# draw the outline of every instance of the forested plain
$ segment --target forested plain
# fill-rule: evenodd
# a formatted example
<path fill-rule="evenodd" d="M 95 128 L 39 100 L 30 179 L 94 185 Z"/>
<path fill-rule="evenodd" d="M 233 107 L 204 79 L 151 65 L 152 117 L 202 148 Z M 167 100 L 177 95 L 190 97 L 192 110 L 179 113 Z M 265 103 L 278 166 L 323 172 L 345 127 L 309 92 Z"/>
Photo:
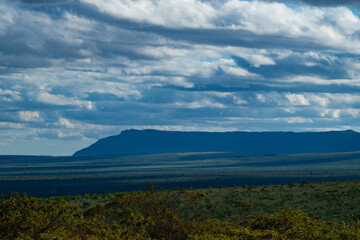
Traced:
<path fill-rule="evenodd" d="M 84 157 L 0 156 L 0 192 L 3 193 L 0 203 L 0 239 L 165 239 L 330 239 L 360 239 L 360 180 L 343 181 L 347 179 L 360 179 L 359 151 L 348 153 L 328 153 L 265 155 L 248 155 L 233 153 L 183 153 L 103 156 Z"/>
<path fill-rule="evenodd" d="M 314 183 L 308 182 L 279 185 L 257 186 L 240 186 L 199 189 L 180 189 L 166 190 L 150 185 L 147 190 L 127 192 L 60 196 L 45 198 L 34 198 L 17 194 L 3 195 L 0 204 L 0 239 L 186 239 L 321 239 L 360 239 L 360 181 L 332 181 L 321 183 Z"/>

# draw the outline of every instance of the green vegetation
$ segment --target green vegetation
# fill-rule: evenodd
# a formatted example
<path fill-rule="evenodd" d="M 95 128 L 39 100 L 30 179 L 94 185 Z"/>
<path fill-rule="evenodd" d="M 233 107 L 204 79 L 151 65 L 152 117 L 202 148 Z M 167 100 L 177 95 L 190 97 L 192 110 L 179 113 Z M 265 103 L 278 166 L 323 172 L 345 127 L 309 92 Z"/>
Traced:
<path fill-rule="evenodd" d="M 232 153 L 184 153 L 119 156 L 71 157 L 29 157 L 15 156 L 16 160 L 0 156 L 0 193 L 12 191 L 29 191 L 31 195 L 44 196 L 49 198 L 34 198 L 13 193 L 0 199 L 0 239 L 55 239 L 115 239 L 238 239 L 242 240 L 259 239 L 352 239 L 360 239 L 360 181 L 335 181 L 319 183 L 302 181 L 320 181 L 336 179 L 360 179 L 360 152 L 351 153 L 248 156 Z M 160 190 L 152 187 L 147 191 L 138 191 L 118 193 L 106 193 L 121 190 L 129 191 L 144 188 L 149 183 L 167 188 L 182 187 L 176 190 Z M 236 184 L 241 186 L 211 188 L 208 186 L 231 186 Z M 180 190 L 187 186 L 192 186 L 199 189 Z M 261 185 L 261 184 L 287 183 L 282 185 Z M 49 195 L 79 194 L 53 197 Z M 78 194 L 84 192 L 104 192 L 100 194 L 91 193 Z"/>
<path fill-rule="evenodd" d="M 11 194 L 7 197 L 3 196 L 0 202 L 0 239 L 75 239 L 170 239 L 240 239 L 244 240 L 267 239 L 279 240 L 292 239 L 339 239 L 344 240 L 349 239 L 360 239 L 360 221 L 354 221 L 343 223 L 327 222 L 311 218 L 301 211 L 290 209 L 280 209 L 274 214 L 250 214 L 257 206 L 244 200 L 233 205 L 232 211 L 236 211 L 239 217 L 233 221 L 222 221 L 211 216 L 211 211 L 205 207 L 207 202 L 212 200 L 201 192 L 180 190 L 176 191 L 158 191 L 151 185 L 150 190 L 127 193 L 117 193 L 113 195 L 111 200 L 106 200 L 110 195 L 104 194 L 95 201 L 106 201 L 102 204 L 98 204 L 82 209 L 75 205 L 68 203 L 63 198 L 43 199 L 37 199 L 17 194 Z M 83 195 L 83 200 L 90 196 Z M 219 193 L 224 189 L 218 189 Z M 225 189 L 230 192 L 234 190 Z"/>
<path fill-rule="evenodd" d="M 319 183 L 308 182 L 279 185 L 253 186 L 239 186 L 186 190 L 190 193 L 199 193 L 206 198 L 198 202 L 199 206 L 211 218 L 215 218 L 223 221 L 236 222 L 238 223 L 244 220 L 244 214 L 249 217 L 253 217 L 260 214 L 275 214 L 280 208 L 291 209 L 297 209 L 307 214 L 312 218 L 327 221 L 341 222 L 356 221 L 360 219 L 360 180 L 355 180 L 351 181 L 335 181 Z M 66 201 L 72 204 L 80 206 L 84 210 L 90 207 L 99 204 L 105 204 L 115 198 L 115 193 L 104 193 L 100 194 L 86 194 L 62 196 Z M 186 204 L 186 199 L 180 198 L 175 206 L 179 212 L 186 214 L 189 208 Z M 238 210 L 244 208 L 244 202 L 254 206 L 245 213 Z M 159 195 L 165 195 L 176 192 L 176 190 L 163 190 L 156 193 Z M 50 199 L 59 201 L 60 197 L 53 197 Z M 131 193 L 136 194 L 137 192 Z"/>
<path fill-rule="evenodd" d="M 293 208 L 307 213 L 310 217 L 322 220 L 339 222 L 356 220 L 360 219 L 360 181 L 334 181 L 330 182 L 317 183 L 305 182 L 299 184 L 295 183 L 283 185 L 255 186 L 247 186 L 227 188 L 201 189 L 199 192 L 211 200 L 205 206 L 211 212 L 213 217 L 226 221 L 236 221 L 241 215 L 236 213 L 233 206 L 242 201 L 246 201 L 254 205 L 251 215 L 254 216 L 258 214 L 273 214 L 280 208 L 284 208 L 288 209 Z"/>

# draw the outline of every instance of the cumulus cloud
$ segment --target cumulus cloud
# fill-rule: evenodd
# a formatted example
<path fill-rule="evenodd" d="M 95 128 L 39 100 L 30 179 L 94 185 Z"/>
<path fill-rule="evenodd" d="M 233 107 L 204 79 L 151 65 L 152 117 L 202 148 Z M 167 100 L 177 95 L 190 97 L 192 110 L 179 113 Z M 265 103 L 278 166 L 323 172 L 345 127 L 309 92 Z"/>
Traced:
<path fill-rule="evenodd" d="M 287 95 L 286 93 L 286 97 L 289 101 L 291 105 L 297 105 L 299 106 L 304 105 L 302 106 L 310 105 L 309 100 L 304 97 L 304 95 L 300 94 L 292 94 L 288 93 Z"/>
<path fill-rule="evenodd" d="M 185 4 L 174 1 L 167 1 L 161 4 L 150 1 L 142 1 L 92 2 L 88 4 L 94 5 L 102 12 L 118 18 L 135 20 L 151 24 L 159 24 L 167 28 L 195 28 L 225 30 L 235 30 L 232 35 L 237 35 L 236 29 L 262 35 L 272 35 L 273 38 L 277 34 L 290 40 L 295 37 L 303 37 L 303 43 L 308 42 L 308 47 L 314 44 L 318 47 L 321 45 L 329 47 L 347 49 L 347 51 L 354 51 L 354 48 L 358 49 L 359 45 L 358 41 L 350 37 L 356 29 L 349 29 L 349 25 L 352 26 L 360 20 L 348 8 L 331 9 L 299 8 L 295 10 L 281 3 L 267 3 L 259 1 L 241 1 L 235 0 L 227 1 L 217 8 L 210 3 L 193 0 L 189 1 Z M 169 12 L 176 11 L 181 8 L 181 12 L 184 17 L 177 17 L 177 13 L 169 14 Z M 133 9 L 138 14 L 127 14 L 127 11 L 120 10 L 129 8 Z M 164 8 L 161 6 L 170 6 L 171 10 L 167 11 L 167 14 L 163 14 Z M 196 14 L 186 7 L 188 4 L 192 5 L 192 9 L 196 11 Z M 195 18 L 187 17 L 189 15 L 201 15 L 202 17 Z M 238 35 L 246 37 L 250 37 L 250 35 L 239 32 Z M 211 32 L 201 32 L 211 38 Z M 191 37 L 186 32 L 183 36 Z M 342 14 L 348 17 L 339 18 Z M 253 40 L 257 41 L 256 37 L 252 36 Z M 246 43 L 246 39 L 242 39 L 244 44 Z M 274 40 L 269 42 L 276 44 Z M 166 34 L 167 30 L 162 33 Z M 196 39 L 201 40 L 197 36 Z M 280 37 L 277 41 L 281 41 Z"/>
<path fill-rule="evenodd" d="M 38 121 L 42 121 L 42 117 L 41 119 L 40 115 L 38 111 L 31 112 L 33 111 L 19 111 L 19 116 L 21 121 L 29 122 Z"/>
<path fill-rule="evenodd" d="M 97 7 L 101 11 L 109 14 L 117 18 L 133 20 L 137 22 L 148 22 L 153 24 L 174 27 L 210 27 L 209 20 L 210 17 L 215 15 L 216 13 L 215 9 L 210 5 L 196 0 L 190 0 L 182 2 L 174 0 L 168 0 L 152 1 L 144 0 L 130 1 L 126 0 L 116 1 L 106 1 L 106 2 L 98 0 L 80 0 L 83 2 Z"/>
<path fill-rule="evenodd" d="M 236 96 L 233 97 L 233 102 L 236 104 L 241 104 L 239 105 L 243 104 L 247 104 L 248 102 L 240 97 Z"/>
<path fill-rule="evenodd" d="M 55 124 L 55 125 L 62 126 L 68 128 L 74 129 L 75 128 L 74 124 L 73 124 L 68 120 L 64 118 L 60 118 L 58 122 L 56 123 Z"/>
<path fill-rule="evenodd" d="M 22 99 L 19 92 L 15 91 L 14 91 L 7 89 L 6 90 L 0 89 L 0 94 L 2 101 L 4 101 L 8 102 L 20 100 Z"/>

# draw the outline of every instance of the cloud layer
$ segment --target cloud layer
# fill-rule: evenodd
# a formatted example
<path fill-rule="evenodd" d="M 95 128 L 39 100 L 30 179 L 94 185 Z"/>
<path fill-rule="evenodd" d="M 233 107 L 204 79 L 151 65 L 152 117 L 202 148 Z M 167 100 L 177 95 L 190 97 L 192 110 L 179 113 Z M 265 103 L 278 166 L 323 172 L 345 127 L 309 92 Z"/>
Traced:
<path fill-rule="evenodd" d="M 118 133 L 127 128 L 151 128 L 172 130 L 223 131 L 243 130 L 248 131 L 317 131 L 335 129 L 349 129 L 360 130 L 360 22 L 357 1 L 320 1 L 296 0 L 292 1 L 188 0 L 184 1 L 168 0 L 121 0 L 117 1 L 83 0 L 49 1 L 21 0 L 0 2 L 0 154 L 69 154 L 101 137 Z"/>

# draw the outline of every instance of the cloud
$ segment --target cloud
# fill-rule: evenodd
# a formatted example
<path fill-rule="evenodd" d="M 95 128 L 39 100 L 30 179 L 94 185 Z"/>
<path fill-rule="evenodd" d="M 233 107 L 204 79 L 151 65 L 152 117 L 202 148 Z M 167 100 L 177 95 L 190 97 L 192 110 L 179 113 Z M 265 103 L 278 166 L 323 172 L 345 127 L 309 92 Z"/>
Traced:
<path fill-rule="evenodd" d="M 31 112 L 33 111 L 20 111 L 18 112 L 19 114 L 20 120 L 23 121 L 28 122 L 32 122 L 43 121 L 43 120 L 40 116 L 39 112 L 37 111 Z"/>
<path fill-rule="evenodd" d="M 46 5 L 50 4 L 63 3 L 63 4 L 68 2 L 71 0 L 20 0 L 24 3 L 29 4 L 48 4 Z"/>
<path fill-rule="evenodd" d="M 5 122 L 0 122 L 0 129 L 4 129 L 2 130 L 9 129 L 20 129 L 24 127 L 23 125 L 19 123 Z"/>
<path fill-rule="evenodd" d="M 272 2 L 281 2 L 290 4 L 295 3 L 299 4 L 304 3 L 315 6 L 325 7 L 344 6 L 360 7 L 360 3 L 356 0 L 344 0 L 340 1 L 336 0 L 267 0 L 265 1 Z"/>
<path fill-rule="evenodd" d="M 188 102 L 176 102 L 175 105 L 176 107 L 189 108 L 225 108 L 225 105 L 224 105 L 220 103 L 213 102 L 207 99 L 203 99 L 202 101 Z"/>
<path fill-rule="evenodd" d="M 70 122 L 70 121 L 66 119 L 62 118 L 60 118 L 57 124 L 56 122 L 55 125 L 62 126 L 68 128 L 74 129 L 76 127 L 71 123 Z"/>
<path fill-rule="evenodd" d="M 309 119 L 301 117 L 288 117 L 290 118 L 278 119 L 284 121 L 285 121 L 290 124 L 303 123 L 313 123 L 313 120 L 311 119 Z"/>
<path fill-rule="evenodd" d="M 349 52 L 358 51 L 359 47 L 358 38 L 353 38 L 354 31 L 348 31 L 349 27 L 360 21 L 348 8 L 330 9 L 324 9 L 301 7 L 295 10 L 281 3 L 268 3 L 260 1 L 246 1 L 230 0 L 217 5 L 212 2 L 188 1 L 184 4 L 177 1 L 162 1 L 158 2 L 140 0 L 134 1 L 83 1 L 84 5 L 92 6 L 92 11 L 97 11 L 103 15 L 107 15 L 112 18 L 101 18 L 114 24 L 131 29 L 155 33 L 169 38 L 205 43 L 251 47 L 269 47 L 301 49 L 309 48 L 318 49 L 322 47 L 338 49 L 340 48 Z M 342 14 L 348 17 L 340 18 Z M 182 17 L 178 16 L 180 12 Z"/>
<path fill-rule="evenodd" d="M 244 100 L 240 97 L 235 96 L 234 95 L 233 100 L 234 103 L 240 105 L 249 103 L 245 100 Z"/>
<path fill-rule="evenodd" d="M 73 99 L 69 99 L 64 96 L 51 94 L 47 92 L 40 92 L 35 96 L 35 100 L 39 102 L 54 105 L 74 105 L 81 106 L 82 104 L 82 102 L 78 100 Z"/>
<path fill-rule="evenodd" d="M 290 94 L 286 94 L 286 97 L 289 101 L 291 105 L 303 106 L 310 105 L 309 101 L 304 96 L 300 94 L 292 94 L 288 93 Z"/>
<path fill-rule="evenodd" d="M 3 101 L 7 102 L 18 101 L 22 99 L 19 92 L 11 90 L 8 89 L 4 90 L 0 88 L 0 97 L 2 100 Z"/>
<path fill-rule="evenodd" d="M 106 2 L 98 0 L 80 0 L 84 3 L 92 5 L 101 11 L 116 18 L 123 19 L 128 19 L 137 22 L 142 22 L 171 27 L 189 27 L 194 28 L 200 27 L 205 28 L 212 27 L 209 23 L 209 19 L 216 14 L 216 10 L 210 5 L 196 0 L 192 0 L 181 2 L 174 0 L 168 0 L 150 1 L 144 0 L 130 1 L 126 0 L 116 1 L 108 1 Z"/>
<path fill-rule="evenodd" d="M 182 1 L 123 0 L 108 1 L 71 0 L 65 1 L 18 0 L 0 2 L 0 126 L 2 130 L 0 141 L 10 147 L 20 141 L 57 141 L 70 150 L 68 143 L 77 141 L 89 143 L 101 137 L 118 133 L 127 128 L 149 128 L 179 130 L 241 130 L 248 131 L 285 130 L 302 131 L 312 129 L 342 129 L 347 125 L 359 130 L 360 88 L 360 21 L 356 10 L 357 2 L 349 1 L 336 2 L 332 1 L 241 1 L 237 0 L 207 1 L 194 0 Z"/>

